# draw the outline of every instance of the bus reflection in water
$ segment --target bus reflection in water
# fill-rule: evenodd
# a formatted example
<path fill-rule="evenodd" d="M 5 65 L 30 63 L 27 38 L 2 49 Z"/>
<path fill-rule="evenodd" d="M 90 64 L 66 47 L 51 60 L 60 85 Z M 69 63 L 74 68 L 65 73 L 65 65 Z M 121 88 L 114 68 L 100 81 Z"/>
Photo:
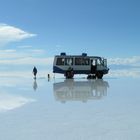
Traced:
<path fill-rule="evenodd" d="M 107 96 L 107 89 L 109 86 L 108 82 L 101 79 L 92 80 L 82 81 L 74 81 L 74 79 L 67 79 L 63 82 L 55 83 L 53 85 L 54 95 L 56 100 L 61 102 L 64 103 L 67 101 L 78 101 L 87 102 L 89 100 L 98 100 L 104 97 L 105 96 Z"/>

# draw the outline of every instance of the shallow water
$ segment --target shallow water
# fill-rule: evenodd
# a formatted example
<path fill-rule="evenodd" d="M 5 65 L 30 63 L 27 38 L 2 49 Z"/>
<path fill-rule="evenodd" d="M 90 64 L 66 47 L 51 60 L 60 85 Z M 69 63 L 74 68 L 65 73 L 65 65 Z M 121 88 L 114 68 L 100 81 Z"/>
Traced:
<path fill-rule="evenodd" d="M 139 84 L 140 80 L 139 78 L 106 78 L 102 80 L 88 80 L 84 78 L 76 78 L 73 80 L 66 80 L 62 78 L 50 79 L 50 81 L 43 77 L 36 80 L 25 78 L 17 77 L 13 78 L 7 77 L 2 77 L 0 83 L 0 139 L 9 140 L 78 140 L 131 140 L 140 139 L 140 108 L 139 110 L 140 102 L 140 93 L 139 95 L 140 88 Z"/>

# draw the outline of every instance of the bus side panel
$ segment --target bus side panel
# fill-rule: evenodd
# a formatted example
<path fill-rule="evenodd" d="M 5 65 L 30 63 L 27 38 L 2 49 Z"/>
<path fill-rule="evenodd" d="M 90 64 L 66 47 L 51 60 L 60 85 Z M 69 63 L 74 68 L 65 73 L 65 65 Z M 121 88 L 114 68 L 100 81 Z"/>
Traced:
<path fill-rule="evenodd" d="M 75 74 L 89 74 L 91 69 L 90 65 L 85 66 L 83 65 L 75 65 L 73 68 Z"/>
<path fill-rule="evenodd" d="M 86 66 L 87 67 L 77 66 L 72 66 L 70 67 L 74 69 L 73 70 L 74 74 L 89 74 L 90 72 L 90 67 Z M 58 73 L 65 74 L 66 71 L 68 70 L 69 66 L 53 66 L 53 71 L 54 73 Z"/>
<path fill-rule="evenodd" d="M 53 73 L 60 73 L 64 74 L 64 70 L 56 66 L 53 66 Z"/>

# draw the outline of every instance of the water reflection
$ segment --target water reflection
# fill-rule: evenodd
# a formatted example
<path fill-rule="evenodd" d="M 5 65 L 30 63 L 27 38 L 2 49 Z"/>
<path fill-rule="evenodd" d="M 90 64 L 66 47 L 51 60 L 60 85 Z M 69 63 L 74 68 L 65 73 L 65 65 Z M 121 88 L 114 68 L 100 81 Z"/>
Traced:
<path fill-rule="evenodd" d="M 63 82 L 55 83 L 54 82 L 53 87 L 55 99 L 61 102 L 65 103 L 67 101 L 78 101 L 87 102 L 89 100 L 98 100 L 105 96 L 107 96 L 107 89 L 109 86 L 108 82 L 103 80 L 91 80 L 79 81 L 75 81 L 72 79 L 68 79 Z"/>
<path fill-rule="evenodd" d="M 37 83 L 36 79 L 34 79 L 33 86 L 34 91 L 36 91 L 38 86 Z"/>

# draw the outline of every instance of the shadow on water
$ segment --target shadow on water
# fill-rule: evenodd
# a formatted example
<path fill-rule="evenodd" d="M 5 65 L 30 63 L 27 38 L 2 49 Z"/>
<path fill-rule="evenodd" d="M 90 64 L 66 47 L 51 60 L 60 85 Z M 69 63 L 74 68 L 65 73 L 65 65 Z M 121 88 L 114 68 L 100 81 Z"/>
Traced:
<path fill-rule="evenodd" d="M 34 91 L 36 91 L 38 86 L 37 83 L 36 79 L 34 79 L 33 86 Z"/>
<path fill-rule="evenodd" d="M 64 80 L 64 82 L 54 83 L 53 86 L 54 95 L 56 100 L 61 102 L 64 103 L 67 101 L 78 101 L 87 102 L 89 100 L 98 100 L 104 97 L 105 96 L 107 96 L 107 88 L 109 88 L 109 85 L 107 81 L 101 80 L 95 80 L 79 81 L 74 81 L 74 79 L 66 79 L 68 80 Z"/>

